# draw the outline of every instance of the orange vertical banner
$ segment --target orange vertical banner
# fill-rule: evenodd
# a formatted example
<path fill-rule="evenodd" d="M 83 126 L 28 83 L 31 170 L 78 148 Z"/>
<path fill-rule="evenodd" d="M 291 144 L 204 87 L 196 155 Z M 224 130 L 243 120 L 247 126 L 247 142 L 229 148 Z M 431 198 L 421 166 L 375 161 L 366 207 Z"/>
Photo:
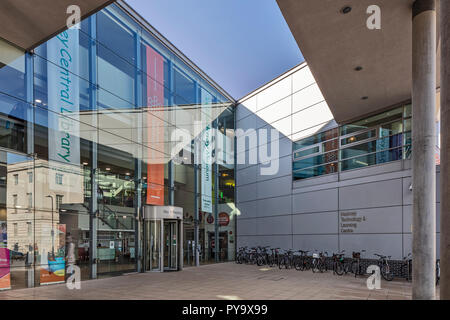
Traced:
<path fill-rule="evenodd" d="M 164 62 L 163 57 L 150 47 L 146 45 L 147 83 L 147 104 L 148 108 L 147 117 L 147 139 L 149 143 L 147 171 L 147 196 L 146 203 L 156 205 L 164 205 L 164 123 L 163 119 L 164 93 Z"/>
<path fill-rule="evenodd" d="M 10 253 L 9 249 L 5 248 L 0 248 L 0 290 L 11 289 L 11 284 L 10 265 Z"/>

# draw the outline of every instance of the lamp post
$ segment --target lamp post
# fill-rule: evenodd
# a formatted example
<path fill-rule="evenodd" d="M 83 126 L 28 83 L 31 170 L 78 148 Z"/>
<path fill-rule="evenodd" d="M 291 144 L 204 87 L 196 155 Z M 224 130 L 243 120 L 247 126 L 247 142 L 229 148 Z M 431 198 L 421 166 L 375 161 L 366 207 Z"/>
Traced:
<path fill-rule="evenodd" d="M 51 231 L 52 243 L 52 256 L 54 259 L 54 215 L 53 210 L 54 212 L 53 201 L 53 196 L 51 195 L 47 195 L 46 197 L 51 199 L 51 221 L 52 227 Z"/>

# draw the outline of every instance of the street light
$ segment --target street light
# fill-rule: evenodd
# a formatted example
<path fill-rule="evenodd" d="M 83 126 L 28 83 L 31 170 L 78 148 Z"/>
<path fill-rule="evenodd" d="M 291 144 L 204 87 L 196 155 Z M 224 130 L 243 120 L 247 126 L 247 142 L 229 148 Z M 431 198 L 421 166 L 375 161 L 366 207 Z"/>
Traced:
<path fill-rule="evenodd" d="M 53 196 L 51 195 L 47 195 L 46 197 L 51 199 L 51 219 L 52 227 L 51 231 L 52 243 L 52 258 L 54 258 L 54 217 L 53 213 L 54 209 L 53 204 Z"/>

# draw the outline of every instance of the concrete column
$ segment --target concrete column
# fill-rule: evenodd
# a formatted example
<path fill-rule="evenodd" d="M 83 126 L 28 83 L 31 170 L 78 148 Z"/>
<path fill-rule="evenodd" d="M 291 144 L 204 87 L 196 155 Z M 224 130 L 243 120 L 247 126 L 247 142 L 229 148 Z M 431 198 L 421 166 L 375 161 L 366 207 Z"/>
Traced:
<path fill-rule="evenodd" d="M 412 35 L 412 70 L 413 148 L 412 156 L 413 166 L 413 253 L 413 282 L 412 295 L 413 299 L 435 299 L 435 293 L 436 221 L 435 223 L 436 197 L 435 130 L 436 86 L 436 21 L 435 0 L 416 0 L 413 6 Z"/>
<path fill-rule="evenodd" d="M 441 195 L 440 252 L 441 265 L 440 282 L 440 299 L 450 300 L 450 182 L 446 177 L 450 177 L 450 1 L 440 1 L 440 30 L 441 34 L 440 38 L 441 44 L 441 93 L 441 165 Z"/>

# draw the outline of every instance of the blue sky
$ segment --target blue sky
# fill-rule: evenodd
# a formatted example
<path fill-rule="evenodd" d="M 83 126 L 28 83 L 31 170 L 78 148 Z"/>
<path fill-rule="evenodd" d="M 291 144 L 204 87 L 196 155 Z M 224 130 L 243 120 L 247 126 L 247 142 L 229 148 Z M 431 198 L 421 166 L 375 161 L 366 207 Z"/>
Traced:
<path fill-rule="evenodd" d="M 281 13 L 275 0 L 126 0 L 131 6 L 170 41 L 232 96 L 238 99 L 303 61 L 303 57 Z"/>

